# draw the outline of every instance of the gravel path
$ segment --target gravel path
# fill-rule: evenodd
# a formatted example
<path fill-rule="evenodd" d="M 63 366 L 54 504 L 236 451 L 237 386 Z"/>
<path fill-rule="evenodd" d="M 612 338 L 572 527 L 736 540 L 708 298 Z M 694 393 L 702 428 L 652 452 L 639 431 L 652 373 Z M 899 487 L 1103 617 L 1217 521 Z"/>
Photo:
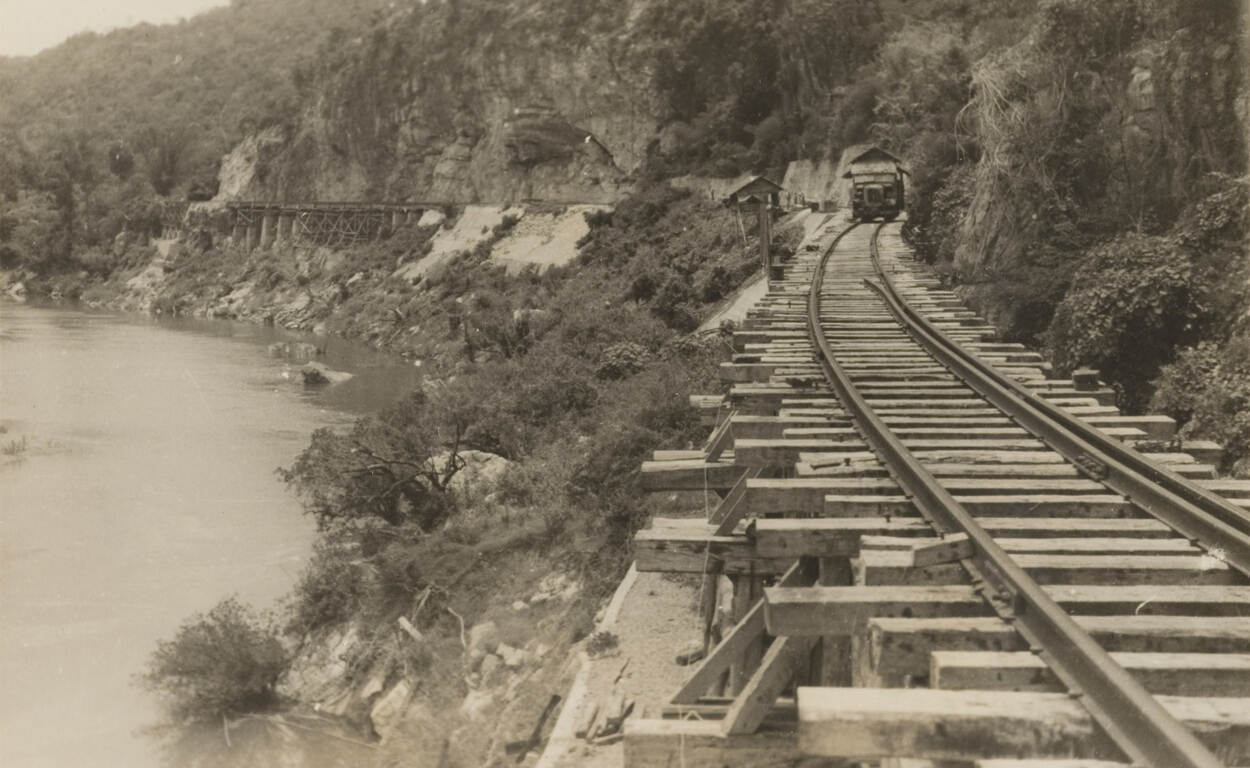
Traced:
<path fill-rule="evenodd" d="M 674 661 L 677 650 L 690 641 L 701 638 L 697 611 L 698 585 L 697 580 L 679 580 L 656 573 L 640 573 L 630 588 L 614 625 L 603 627 L 619 638 L 617 648 L 591 661 L 586 678 L 586 692 L 580 703 L 570 702 L 579 709 L 574 722 L 582 720 L 582 712 L 597 703 L 602 707 L 618 693 L 635 702 L 632 717 L 657 717 L 663 705 L 690 668 L 678 666 Z M 593 746 L 581 740 L 564 746 L 561 753 L 551 755 L 553 768 L 619 768 L 623 763 L 623 750 L 621 742 L 604 746 Z"/>

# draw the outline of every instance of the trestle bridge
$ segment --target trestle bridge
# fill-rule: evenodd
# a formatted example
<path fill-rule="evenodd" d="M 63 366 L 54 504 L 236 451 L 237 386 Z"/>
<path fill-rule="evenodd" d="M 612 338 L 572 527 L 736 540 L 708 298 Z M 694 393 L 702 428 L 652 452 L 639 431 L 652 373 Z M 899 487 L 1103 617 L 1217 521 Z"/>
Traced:
<path fill-rule="evenodd" d="M 657 713 L 625 723 L 626 766 L 958 766 L 1037 768 L 1250 765 L 1250 481 L 1219 478 L 1211 465 L 1219 446 L 1174 440 L 1175 423 L 1165 417 L 1122 415 L 1093 370 L 1056 380 L 1036 352 L 995 340 L 995 331 L 915 264 L 895 225 L 826 225 L 815 248 L 798 253 L 734 336 L 734 359 L 722 366 L 729 393 L 692 399 L 717 426 L 701 451 L 660 453 L 642 469 L 650 490 L 716 491 L 721 500 L 708 517 L 659 519 L 635 538 L 638 570 L 702 574 L 705 657 Z"/>
<path fill-rule="evenodd" d="M 312 202 L 286 203 L 251 201 L 234 201 L 226 204 L 231 217 L 232 243 L 249 251 L 286 242 L 303 242 L 315 245 L 336 246 L 351 245 L 378 239 L 420 219 L 424 211 L 444 208 L 444 203 L 422 203 Z"/>

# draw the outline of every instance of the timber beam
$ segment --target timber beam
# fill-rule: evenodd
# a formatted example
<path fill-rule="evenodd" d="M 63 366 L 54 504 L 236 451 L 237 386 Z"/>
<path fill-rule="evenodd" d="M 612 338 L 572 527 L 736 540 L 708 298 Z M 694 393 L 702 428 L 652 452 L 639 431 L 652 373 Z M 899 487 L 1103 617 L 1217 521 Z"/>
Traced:
<path fill-rule="evenodd" d="M 863 631 L 869 621 L 875 618 L 912 618 L 971 617 L 991 615 L 991 610 L 971 586 L 950 585 L 946 586 L 873 586 L 786 588 L 765 588 L 765 617 L 767 630 L 773 635 L 807 635 L 852 634 Z M 1088 585 L 1052 585 L 1045 588 L 1051 598 L 1072 615 L 1104 615 L 1240 616 L 1245 604 L 1250 601 L 1250 587 L 1210 585 L 1142 585 L 1120 586 Z"/>
<path fill-rule="evenodd" d="M 1064 693 L 1052 693 L 910 689 L 903 695 L 891 689 L 800 687 L 797 692 L 799 712 L 799 747 L 804 755 L 857 759 L 869 759 L 899 756 L 940 760 L 973 760 L 989 758 L 1120 758 L 1121 752 L 1096 724 L 1079 700 Z M 1194 732 L 1205 745 L 1217 753 L 1241 755 L 1250 752 L 1250 699 L 1158 696 L 1159 703 Z"/>
<path fill-rule="evenodd" d="M 937 651 L 989 651 L 1022 652 L 1028 650 L 1028 644 L 1006 621 L 989 616 L 970 618 L 875 618 L 868 621 L 866 634 L 853 640 L 853 680 L 860 687 L 904 687 L 909 681 L 926 680 L 930 671 L 930 654 Z M 1128 616 L 1078 616 L 1073 619 L 1109 652 L 1149 653 L 1250 654 L 1250 618 L 1231 616 Z"/>

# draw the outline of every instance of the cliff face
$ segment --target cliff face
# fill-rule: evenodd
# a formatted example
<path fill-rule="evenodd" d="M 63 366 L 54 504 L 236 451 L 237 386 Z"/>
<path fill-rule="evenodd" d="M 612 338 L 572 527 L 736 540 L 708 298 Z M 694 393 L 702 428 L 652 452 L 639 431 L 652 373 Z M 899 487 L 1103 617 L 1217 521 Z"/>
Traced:
<path fill-rule="evenodd" d="M 1240 176 L 1245 170 L 1244 117 L 1247 100 L 1243 57 L 1238 55 L 1235 10 L 1219 2 L 1203 7 L 1166 3 L 1131 17 L 1123 41 L 1106 32 L 1118 20 L 1115 4 L 1092 11 L 1074 2 L 1049 5 L 1032 34 L 1014 47 L 982 60 L 973 69 L 975 131 L 983 149 L 955 250 L 955 266 L 965 274 L 1011 269 L 1038 259 L 1045 246 L 1071 250 L 1086 246 L 1117 227 L 1160 231 L 1171 225 L 1183 208 L 1206 193 L 1213 175 Z"/>
<path fill-rule="evenodd" d="M 661 118 L 642 42 L 631 37 L 630 22 L 645 0 L 595 8 L 547 2 L 514 2 L 506 13 L 440 1 L 402 10 L 376 27 L 367 38 L 347 40 L 333 35 L 316 68 L 296 75 L 302 82 L 304 109 L 293 125 L 249 138 L 224 162 L 235 180 L 248 176 L 238 168 L 252 166 L 251 178 L 240 184 L 223 183 L 219 197 L 271 199 L 407 199 L 444 202 L 509 202 L 535 198 L 558 202 L 610 203 L 620 198 L 628 175 L 639 167 Z"/>

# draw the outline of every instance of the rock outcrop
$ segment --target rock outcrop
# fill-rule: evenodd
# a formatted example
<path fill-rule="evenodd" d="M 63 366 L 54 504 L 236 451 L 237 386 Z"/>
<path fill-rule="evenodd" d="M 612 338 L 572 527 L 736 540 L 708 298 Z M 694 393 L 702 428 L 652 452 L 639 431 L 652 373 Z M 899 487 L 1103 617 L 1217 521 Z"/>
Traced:
<path fill-rule="evenodd" d="M 586 30 L 584 21 L 538 18 L 520 12 L 508 24 L 477 26 L 449 3 L 426 3 L 397 12 L 367 39 L 344 42 L 316 73 L 314 96 L 290 129 L 274 125 L 247 138 L 223 160 L 218 199 L 325 200 L 377 199 L 507 203 L 531 199 L 575 203 L 613 203 L 623 194 L 655 135 L 663 115 L 641 47 L 629 39 L 629 21 L 644 0 L 632 0 L 615 9 L 605 29 Z M 457 39 L 463 41 L 449 61 L 444 55 Z"/>

